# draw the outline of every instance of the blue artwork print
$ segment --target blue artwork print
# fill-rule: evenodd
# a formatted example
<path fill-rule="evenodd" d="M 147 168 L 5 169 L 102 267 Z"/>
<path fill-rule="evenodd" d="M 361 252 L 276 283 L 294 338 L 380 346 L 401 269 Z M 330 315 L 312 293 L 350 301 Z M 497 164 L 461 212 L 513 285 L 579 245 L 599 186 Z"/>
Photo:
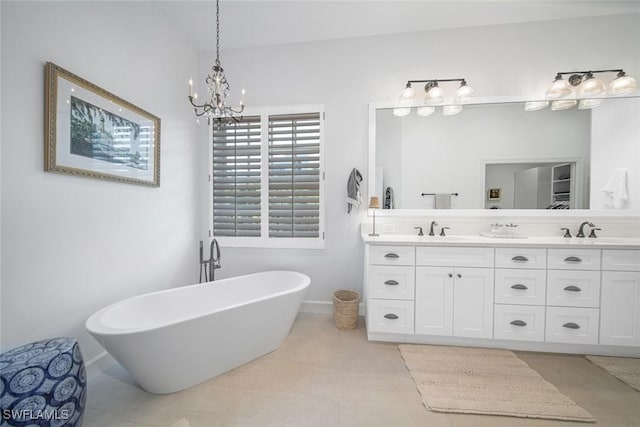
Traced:
<path fill-rule="evenodd" d="M 149 163 L 149 151 L 150 145 L 148 129 L 143 128 L 138 124 L 98 107 L 71 95 L 70 103 L 71 117 L 71 135 L 70 152 L 73 154 L 148 171 Z"/>

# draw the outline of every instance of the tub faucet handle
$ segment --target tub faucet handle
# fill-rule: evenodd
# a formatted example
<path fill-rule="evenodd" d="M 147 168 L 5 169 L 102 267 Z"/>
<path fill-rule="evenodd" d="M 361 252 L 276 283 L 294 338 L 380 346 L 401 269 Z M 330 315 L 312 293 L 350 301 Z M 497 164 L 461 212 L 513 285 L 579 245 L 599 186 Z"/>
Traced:
<path fill-rule="evenodd" d="M 419 236 L 424 236 L 423 229 L 422 227 L 414 227 L 414 229 L 418 229 L 419 230 L 418 235 Z"/>
<path fill-rule="evenodd" d="M 447 236 L 445 231 L 451 228 L 449 227 L 443 226 L 445 227 L 442 227 L 439 235 L 443 237 Z"/>
<path fill-rule="evenodd" d="M 594 227 L 596 228 L 592 228 L 588 237 L 591 238 L 596 238 L 598 237 L 595 232 L 601 230 L 601 228 L 600 228 Z"/>
<path fill-rule="evenodd" d="M 564 233 L 563 237 L 567 238 L 571 238 L 572 237 L 569 228 L 562 228 L 560 229 L 564 231 Z"/>

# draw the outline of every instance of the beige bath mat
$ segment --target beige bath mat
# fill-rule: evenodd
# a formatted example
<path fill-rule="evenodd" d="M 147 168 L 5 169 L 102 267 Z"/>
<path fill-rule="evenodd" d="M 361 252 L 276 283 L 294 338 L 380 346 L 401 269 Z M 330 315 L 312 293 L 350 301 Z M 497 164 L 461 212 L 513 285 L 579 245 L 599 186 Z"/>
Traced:
<path fill-rule="evenodd" d="M 597 366 L 603 369 L 613 376 L 624 382 L 636 390 L 640 391 L 640 359 L 632 358 L 612 357 L 590 356 L 586 356 L 587 359 Z"/>
<path fill-rule="evenodd" d="M 421 395 L 426 406 L 436 412 L 468 413 L 590 422 L 596 421 L 589 413 L 577 405 L 510 351 L 503 350 L 472 348 L 417 345 L 399 345 L 400 351 Z"/>

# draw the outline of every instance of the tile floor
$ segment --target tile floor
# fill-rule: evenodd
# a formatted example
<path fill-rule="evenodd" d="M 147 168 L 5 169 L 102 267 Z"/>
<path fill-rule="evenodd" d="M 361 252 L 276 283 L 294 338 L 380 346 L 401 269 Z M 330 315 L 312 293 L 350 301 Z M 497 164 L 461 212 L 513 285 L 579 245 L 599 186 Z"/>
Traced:
<path fill-rule="evenodd" d="M 579 356 L 538 353 L 517 353 L 522 359 L 565 394 L 592 414 L 597 420 L 596 424 L 492 416 L 436 413 L 426 409 L 395 344 L 368 342 L 361 319 L 357 331 L 344 332 L 334 329 L 331 315 L 304 314 L 299 315 L 287 340 L 281 348 L 261 358 L 185 391 L 165 396 L 151 395 L 139 389 L 121 367 L 115 366 L 89 382 L 85 427 L 126 426 L 204 427 L 217 426 L 322 426 L 365 426 L 494 427 L 498 426 L 519 427 L 587 426 L 592 425 L 612 427 L 640 426 L 640 392 L 636 391 Z"/>

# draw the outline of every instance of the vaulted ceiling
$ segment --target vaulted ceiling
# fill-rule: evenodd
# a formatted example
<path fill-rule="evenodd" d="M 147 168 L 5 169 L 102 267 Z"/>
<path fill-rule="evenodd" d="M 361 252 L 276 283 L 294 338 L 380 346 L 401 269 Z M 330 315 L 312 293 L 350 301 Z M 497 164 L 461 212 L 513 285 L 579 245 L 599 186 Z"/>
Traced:
<path fill-rule="evenodd" d="M 271 1 L 221 0 L 221 49 L 355 37 L 476 26 L 550 20 L 629 13 L 640 13 L 640 1 L 606 1 L 572 0 L 545 1 L 511 0 L 494 1 L 484 0 L 462 1 L 455 0 L 443 1 L 420 0 L 408 1 L 343 1 L 303 0 Z M 150 1 L 168 17 L 193 44 L 197 50 L 211 50 L 215 45 L 215 1 L 209 0 L 191 1 L 174 1 Z M 599 32 L 605 29 L 593 28 Z"/>

